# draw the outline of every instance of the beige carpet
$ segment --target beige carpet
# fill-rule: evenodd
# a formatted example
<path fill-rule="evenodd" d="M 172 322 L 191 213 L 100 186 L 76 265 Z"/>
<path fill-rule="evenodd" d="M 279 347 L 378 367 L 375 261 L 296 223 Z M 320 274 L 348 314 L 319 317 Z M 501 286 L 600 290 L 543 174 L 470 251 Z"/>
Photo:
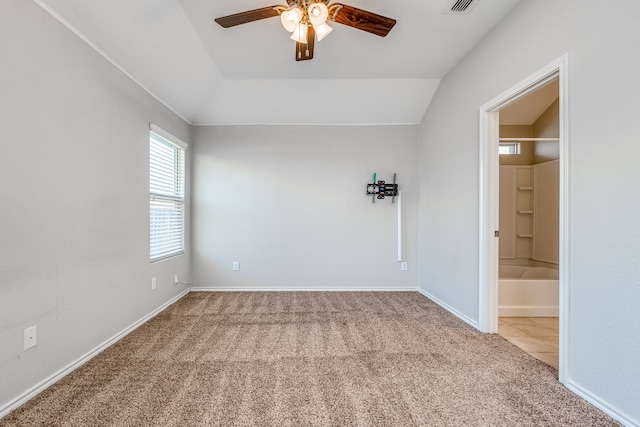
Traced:
<path fill-rule="evenodd" d="M 498 336 L 479 333 L 418 293 L 322 292 L 260 293 L 191 293 L 96 358 L 0 421 L 0 426 L 58 425 L 65 426 L 186 426 L 210 425 L 229 426 L 498 426 L 594 426 L 619 424 L 557 383 L 557 371 L 532 357 Z"/>

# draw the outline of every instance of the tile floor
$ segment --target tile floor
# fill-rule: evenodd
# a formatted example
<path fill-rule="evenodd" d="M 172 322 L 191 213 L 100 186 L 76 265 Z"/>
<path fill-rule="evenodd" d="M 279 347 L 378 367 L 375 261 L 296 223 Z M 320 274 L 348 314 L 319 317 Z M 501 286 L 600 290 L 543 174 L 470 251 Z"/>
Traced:
<path fill-rule="evenodd" d="M 559 327 L 557 317 L 499 317 L 498 334 L 540 360 L 557 369 L 558 365 Z"/>

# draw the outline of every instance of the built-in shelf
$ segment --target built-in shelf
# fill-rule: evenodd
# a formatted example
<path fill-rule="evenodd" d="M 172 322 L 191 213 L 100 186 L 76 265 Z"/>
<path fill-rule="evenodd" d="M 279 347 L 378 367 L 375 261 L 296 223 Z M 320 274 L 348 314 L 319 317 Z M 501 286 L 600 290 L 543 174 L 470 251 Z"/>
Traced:
<path fill-rule="evenodd" d="M 533 214 L 533 210 L 518 210 L 517 212 L 520 214 Z"/>
<path fill-rule="evenodd" d="M 521 186 L 517 188 L 519 189 L 518 190 L 528 191 L 532 191 L 534 188 L 531 186 Z"/>
<path fill-rule="evenodd" d="M 517 234 L 517 237 L 522 238 L 531 238 L 534 236 L 531 234 Z"/>
<path fill-rule="evenodd" d="M 506 138 L 499 138 L 499 142 L 524 142 L 533 141 L 531 142 L 540 141 L 549 141 L 558 142 L 560 138 L 508 138 L 504 137 Z"/>

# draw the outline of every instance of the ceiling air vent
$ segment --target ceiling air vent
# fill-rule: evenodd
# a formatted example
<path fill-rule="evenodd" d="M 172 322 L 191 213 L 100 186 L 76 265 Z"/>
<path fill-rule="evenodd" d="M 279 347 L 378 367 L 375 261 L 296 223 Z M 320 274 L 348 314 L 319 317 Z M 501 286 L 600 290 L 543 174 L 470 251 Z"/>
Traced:
<path fill-rule="evenodd" d="M 445 14 L 468 14 L 473 7 L 479 0 L 455 0 L 452 5 L 449 9 L 445 10 Z"/>

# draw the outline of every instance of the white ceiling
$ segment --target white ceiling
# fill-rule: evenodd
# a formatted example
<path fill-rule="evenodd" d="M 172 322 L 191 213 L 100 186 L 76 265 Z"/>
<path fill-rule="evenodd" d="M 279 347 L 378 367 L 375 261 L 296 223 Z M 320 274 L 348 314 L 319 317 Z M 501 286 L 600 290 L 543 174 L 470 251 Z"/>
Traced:
<path fill-rule="evenodd" d="M 314 60 L 296 63 L 294 56 L 295 45 L 276 17 L 225 29 L 214 22 L 213 18 L 287 2 L 269 0 L 34 0 L 71 29 L 162 102 L 190 123 L 199 124 L 386 124 L 419 123 L 440 81 L 475 44 L 521 0 L 477 0 L 470 13 L 465 15 L 445 14 L 454 0 L 339 0 L 346 4 L 396 19 L 397 23 L 387 37 L 383 38 L 336 23 L 330 23 L 335 30 L 321 42 L 316 42 Z"/>

